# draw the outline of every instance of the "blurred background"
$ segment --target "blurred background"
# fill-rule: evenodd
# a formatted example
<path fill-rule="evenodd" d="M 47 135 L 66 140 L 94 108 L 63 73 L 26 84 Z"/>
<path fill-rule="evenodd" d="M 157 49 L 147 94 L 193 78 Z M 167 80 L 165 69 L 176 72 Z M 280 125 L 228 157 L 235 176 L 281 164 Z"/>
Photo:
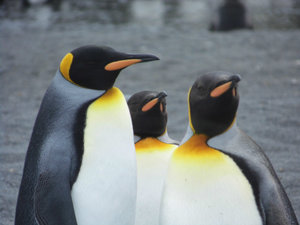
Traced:
<path fill-rule="evenodd" d="M 147 53 L 159 56 L 160 61 L 136 65 L 122 71 L 115 84 L 128 96 L 140 90 L 164 90 L 168 93 L 167 108 L 169 114 L 168 131 L 172 138 L 180 140 L 184 135 L 188 120 L 186 99 L 188 90 L 198 76 L 208 71 L 223 70 L 240 74 L 242 78 L 239 89 L 240 95 L 240 104 L 238 114 L 238 125 L 262 147 L 272 163 L 292 203 L 299 221 L 300 217 L 300 50 L 300 0 L 120 0 L 0 0 L 0 221 L 0 225 L 13 225 L 15 207 L 26 151 L 34 123 L 42 98 L 54 75 L 63 56 L 71 50 L 80 46 L 90 44 L 111 46 L 117 50 L 132 53 Z"/>
<path fill-rule="evenodd" d="M 202 29 L 206 29 L 210 23 L 216 16 L 220 7 L 226 5 L 233 11 L 239 3 L 245 6 L 249 18 L 255 26 L 256 29 L 295 29 L 300 27 L 300 0 L 87 0 L 83 1 L 75 0 L 0 0 L 1 10 L 0 18 L 12 20 L 15 22 L 19 20 L 26 23 L 45 28 L 51 26 L 62 25 L 66 23 L 74 23 L 76 19 L 81 24 L 85 23 L 90 26 L 93 23 L 105 25 L 129 25 L 134 24 L 148 26 L 166 26 L 181 27 L 187 25 L 194 25 L 195 28 Z"/>

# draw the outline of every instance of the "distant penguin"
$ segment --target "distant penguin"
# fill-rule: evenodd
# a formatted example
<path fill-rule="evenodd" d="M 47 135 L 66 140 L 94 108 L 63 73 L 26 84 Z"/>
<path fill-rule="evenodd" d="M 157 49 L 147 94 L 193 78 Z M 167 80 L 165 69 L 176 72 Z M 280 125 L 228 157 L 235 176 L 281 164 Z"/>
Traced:
<path fill-rule="evenodd" d="M 227 31 L 239 29 L 253 29 L 253 27 L 249 22 L 247 16 L 246 8 L 244 4 L 241 0 L 224 0 L 224 1 L 218 9 L 217 14 L 214 18 L 215 18 L 213 22 L 211 24 L 209 29 L 212 31 Z"/>
<path fill-rule="evenodd" d="M 169 159 L 174 149 L 178 146 L 178 142 L 168 137 L 167 128 L 166 92 L 143 91 L 135 94 L 128 100 L 128 104 L 132 119 L 135 137 L 135 142 L 137 162 L 137 199 L 136 216 L 135 225 L 157 225 L 159 222 L 159 214 L 160 202 L 164 180 L 167 169 Z"/>
<path fill-rule="evenodd" d="M 288 198 L 281 185 L 268 159 L 259 147 L 247 136 L 237 128 L 235 121 L 239 98 L 237 84 L 240 80 L 240 76 L 225 72 L 210 72 L 197 79 L 191 88 L 188 95 L 189 115 L 189 124 L 187 133 L 181 144 L 173 153 L 166 180 L 162 200 L 160 219 L 160 225 L 242 225 L 298 225 L 296 217 Z"/>
<path fill-rule="evenodd" d="M 18 198 L 15 221 L 15 225 L 59 225 L 97 225 L 101 224 L 110 225 L 133 225 L 135 217 L 136 187 L 136 163 L 133 132 L 129 110 L 125 99 L 121 91 L 113 85 L 121 70 L 135 63 L 157 60 L 157 57 L 150 55 L 135 55 L 118 52 L 108 47 L 86 46 L 75 49 L 66 55 L 63 59 L 51 85 L 44 96 L 35 124 L 26 157 L 23 175 Z"/>

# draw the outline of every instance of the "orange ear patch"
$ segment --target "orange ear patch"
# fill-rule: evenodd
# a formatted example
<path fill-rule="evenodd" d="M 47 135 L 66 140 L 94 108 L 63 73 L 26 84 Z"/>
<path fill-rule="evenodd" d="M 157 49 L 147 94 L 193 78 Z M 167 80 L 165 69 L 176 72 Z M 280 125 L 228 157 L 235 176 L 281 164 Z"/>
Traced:
<path fill-rule="evenodd" d="M 69 73 L 70 69 L 73 59 L 73 55 L 70 53 L 68 53 L 62 60 L 60 64 L 60 71 L 64 77 L 66 79 L 72 83 L 75 83 L 71 80 L 70 75 Z"/>
<path fill-rule="evenodd" d="M 105 66 L 105 70 L 109 71 L 113 71 L 117 70 L 122 69 L 133 64 L 138 63 L 142 61 L 141 59 L 129 59 L 125 60 L 121 60 L 113 62 L 110 63 Z"/>
<path fill-rule="evenodd" d="M 213 97 L 218 97 L 224 93 L 231 87 L 232 81 L 225 83 L 217 87 L 213 90 L 211 91 L 210 96 Z"/>
<path fill-rule="evenodd" d="M 158 98 L 154 98 L 156 99 L 153 99 L 147 103 L 142 107 L 142 111 L 145 112 L 149 110 L 154 107 L 157 103 L 158 102 Z"/>

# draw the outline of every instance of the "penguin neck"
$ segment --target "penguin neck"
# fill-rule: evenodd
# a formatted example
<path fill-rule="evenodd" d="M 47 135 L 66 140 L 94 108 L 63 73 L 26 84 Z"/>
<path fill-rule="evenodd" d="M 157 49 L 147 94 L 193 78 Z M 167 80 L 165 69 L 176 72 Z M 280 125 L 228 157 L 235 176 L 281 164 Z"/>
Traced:
<path fill-rule="evenodd" d="M 208 145 L 207 143 L 209 139 L 209 137 L 207 135 L 203 134 L 195 134 L 195 132 L 192 136 L 184 145 L 189 145 L 189 148 L 194 149 L 198 149 L 200 151 L 209 150 L 211 149 Z"/>
<path fill-rule="evenodd" d="M 229 132 L 235 128 L 236 128 L 236 114 L 232 122 L 225 131 L 215 136 L 211 137 L 209 137 L 204 134 L 197 134 L 192 124 L 190 116 L 189 117 L 189 122 L 186 133 L 184 137 L 181 141 L 180 145 L 184 144 L 186 142 L 194 135 L 203 135 L 207 137 L 206 143 L 207 142 L 211 139 L 215 139 L 213 138 L 218 137 L 224 135 L 224 134 Z"/>
<path fill-rule="evenodd" d="M 62 74 L 60 70 L 57 70 L 57 71 L 51 86 L 50 85 L 50 89 L 52 86 L 55 87 L 55 91 L 61 95 L 65 96 L 69 99 L 74 99 L 79 101 L 83 101 L 91 99 L 97 99 L 104 95 L 108 92 L 116 92 L 116 89 L 117 90 L 122 93 L 119 89 L 113 86 L 113 87 L 106 89 L 93 89 L 81 86 L 68 79 Z"/>
<path fill-rule="evenodd" d="M 161 135 L 157 137 L 152 137 L 160 141 L 161 142 L 168 144 L 174 145 L 178 146 L 179 144 L 179 142 L 170 138 L 168 134 L 167 129 L 166 129 L 164 133 Z M 134 136 L 134 143 L 140 142 L 138 141 L 145 139 L 150 137 L 146 137 L 142 138 L 141 136 L 135 135 Z"/>
<path fill-rule="evenodd" d="M 168 137 L 167 129 L 166 128 L 162 135 L 155 137 L 157 136 L 145 136 L 147 137 L 139 135 L 138 134 L 134 134 L 134 142 L 136 143 L 143 139 L 151 138 L 160 140 L 162 141 L 161 139 L 165 138 L 163 137 Z"/>
<path fill-rule="evenodd" d="M 100 95 L 98 99 L 100 99 L 101 96 L 101 100 L 106 100 L 107 102 L 111 101 L 115 101 L 116 96 L 121 97 L 123 96 L 123 94 L 121 90 L 119 88 L 115 87 L 111 87 L 110 89 L 104 90 L 103 89 L 103 94 Z"/>
<path fill-rule="evenodd" d="M 154 137 L 148 137 L 141 139 L 135 143 L 136 151 L 137 152 L 145 152 L 162 151 L 168 151 L 173 149 L 174 147 L 174 145 L 162 142 L 162 141 Z"/>
<path fill-rule="evenodd" d="M 191 153 L 197 153 L 199 154 L 205 152 L 214 151 L 218 151 L 219 153 L 219 150 L 215 148 L 208 144 L 209 141 L 222 136 L 226 136 L 229 133 L 231 133 L 236 130 L 236 117 L 235 117 L 230 126 L 222 133 L 216 136 L 212 137 L 208 137 L 207 135 L 203 134 L 197 134 L 190 125 L 190 123 L 189 123 L 186 134 L 182 141 L 181 142 L 179 148 L 175 151 L 179 151 L 182 153 L 188 152 Z M 180 150 L 184 148 L 184 151 Z"/>
<path fill-rule="evenodd" d="M 185 143 L 181 145 L 175 150 L 174 157 L 175 160 L 190 159 L 187 161 L 192 162 L 198 162 L 202 160 L 203 161 L 210 159 L 214 160 L 218 158 L 222 155 L 222 153 L 216 149 L 213 148 L 208 145 L 207 142 L 209 140 L 208 136 L 207 136 L 203 134 L 193 134 Z"/>

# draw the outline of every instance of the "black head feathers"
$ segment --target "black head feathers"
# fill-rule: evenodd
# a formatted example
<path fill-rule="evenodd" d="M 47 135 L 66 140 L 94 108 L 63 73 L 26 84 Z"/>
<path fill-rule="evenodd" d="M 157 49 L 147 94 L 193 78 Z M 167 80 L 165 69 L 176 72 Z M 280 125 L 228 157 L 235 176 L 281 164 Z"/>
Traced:
<path fill-rule="evenodd" d="M 129 54 L 118 52 L 113 49 L 109 47 L 87 46 L 83 46 L 72 51 L 65 56 L 61 62 L 60 67 L 60 71 L 65 78 L 72 83 L 73 83 L 82 87 L 99 90 L 106 90 L 112 87 L 115 81 L 121 70 L 133 64 L 149 61 L 158 60 L 156 56 L 151 55 L 133 54 Z"/>
<path fill-rule="evenodd" d="M 235 117 L 239 101 L 239 97 L 237 89 L 238 83 L 240 80 L 240 76 L 226 72 L 219 71 L 217 72 L 213 72 L 207 73 L 198 78 L 190 89 L 188 100 L 189 104 L 190 125 L 194 132 L 198 134 L 204 134 L 210 137 L 220 134 L 230 127 Z"/>
<path fill-rule="evenodd" d="M 168 95 L 164 92 L 144 91 L 135 94 L 128 99 L 128 104 L 132 118 L 134 133 L 139 136 L 143 138 L 144 137 L 157 137 L 162 135 L 166 130 L 167 120 L 166 101 L 165 97 Z"/>

